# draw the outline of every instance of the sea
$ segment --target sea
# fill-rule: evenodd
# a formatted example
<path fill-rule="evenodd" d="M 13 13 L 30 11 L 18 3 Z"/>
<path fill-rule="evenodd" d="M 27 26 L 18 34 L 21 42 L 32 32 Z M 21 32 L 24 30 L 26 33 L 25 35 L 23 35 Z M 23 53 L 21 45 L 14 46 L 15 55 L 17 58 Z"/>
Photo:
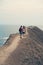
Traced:
<path fill-rule="evenodd" d="M 9 38 L 10 34 L 15 34 L 20 32 L 18 31 L 20 26 L 18 25 L 0 25 L 0 46 L 1 46 L 5 43 L 8 38 Z M 41 26 L 36 26 L 43 30 L 43 26 L 39 25 Z"/>
<path fill-rule="evenodd" d="M 10 34 L 14 34 L 19 33 L 18 29 L 19 31 L 19 26 L 15 25 L 0 25 L 0 46 L 1 46 L 5 43 L 8 38 L 9 38 Z"/>

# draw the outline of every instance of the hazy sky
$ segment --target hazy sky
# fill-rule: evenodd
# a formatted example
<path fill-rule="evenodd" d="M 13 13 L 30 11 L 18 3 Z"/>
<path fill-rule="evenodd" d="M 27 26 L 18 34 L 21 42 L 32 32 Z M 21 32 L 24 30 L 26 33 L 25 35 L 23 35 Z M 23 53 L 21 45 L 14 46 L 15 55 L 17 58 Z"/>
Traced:
<path fill-rule="evenodd" d="M 16 24 L 14 25 L 19 24 L 17 25 L 21 24 L 32 25 L 43 25 L 43 0 L 0 0 L 0 24 Z"/>

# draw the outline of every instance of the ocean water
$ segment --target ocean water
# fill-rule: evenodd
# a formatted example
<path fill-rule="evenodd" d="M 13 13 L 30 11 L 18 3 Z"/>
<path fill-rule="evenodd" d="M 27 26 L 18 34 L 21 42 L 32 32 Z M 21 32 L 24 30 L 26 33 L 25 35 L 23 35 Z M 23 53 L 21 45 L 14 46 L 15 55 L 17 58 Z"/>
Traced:
<path fill-rule="evenodd" d="M 18 33 L 19 26 L 15 25 L 0 25 L 0 46 L 2 46 L 6 41 L 10 34 L 13 34 Z"/>

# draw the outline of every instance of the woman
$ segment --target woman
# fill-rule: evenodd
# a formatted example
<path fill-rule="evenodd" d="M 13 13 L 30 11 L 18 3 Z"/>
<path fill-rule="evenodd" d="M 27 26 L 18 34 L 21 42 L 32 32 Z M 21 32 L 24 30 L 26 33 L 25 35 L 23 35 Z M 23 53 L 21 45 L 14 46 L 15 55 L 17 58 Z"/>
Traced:
<path fill-rule="evenodd" d="M 25 36 L 26 31 L 26 27 L 24 25 L 23 27 L 23 36 Z"/>

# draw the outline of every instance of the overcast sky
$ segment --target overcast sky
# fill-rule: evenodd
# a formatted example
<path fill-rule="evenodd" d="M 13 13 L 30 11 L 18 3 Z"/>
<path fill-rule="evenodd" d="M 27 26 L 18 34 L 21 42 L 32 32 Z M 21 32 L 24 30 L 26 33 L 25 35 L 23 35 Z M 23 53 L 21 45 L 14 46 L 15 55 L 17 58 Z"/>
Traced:
<path fill-rule="evenodd" d="M 29 25 L 43 25 L 43 0 L 0 0 L 0 24 L 9 24 L 20 25 L 18 24 L 22 25 L 20 24 Z"/>

